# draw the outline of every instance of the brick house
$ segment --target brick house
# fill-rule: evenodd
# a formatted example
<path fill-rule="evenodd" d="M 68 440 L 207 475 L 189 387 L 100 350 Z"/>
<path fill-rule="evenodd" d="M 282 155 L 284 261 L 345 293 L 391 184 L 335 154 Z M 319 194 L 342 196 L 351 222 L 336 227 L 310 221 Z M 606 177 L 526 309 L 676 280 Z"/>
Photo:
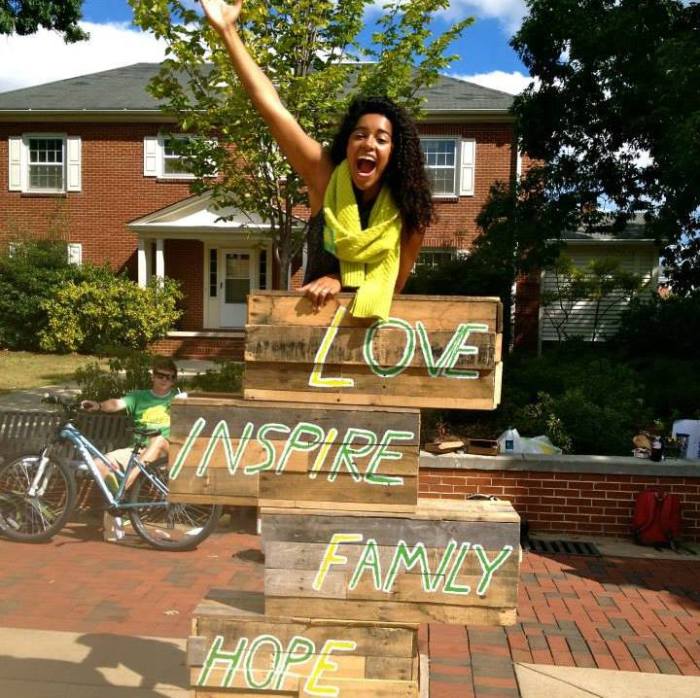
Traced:
<path fill-rule="evenodd" d="M 274 275 L 272 248 L 264 220 L 238 211 L 231 222 L 217 221 L 222 212 L 213 210 L 208 196 L 190 196 L 190 179 L 169 144 L 175 121 L 164 114 L 145 88 L 158 69 L 157 63 L 134 65 L 0 94 L 0 243 L 20 234 L 42 235 L 57 227 L 66 232 L 69 254 L 74 261 L 107 262 L 116 270 L 125 269 L 143 285 L 151 275 L 166 275 L 180 281 L 185 295 L 184 314 L 176 331 L 157 345 L 160 351 L 182 355 L 240 355 L 243 336 L 245 294 L 251 289 L 270 288 Z M 431 264 L 470 248 L 477 234 L 475 219 L 495 181 L 515 178 L 522 163 L 514 146 L 510 95 L 443 76 L 426 94 L 427 102 L 420 130 L 437 202 L 438 221 L 427 232 L 421 262 Z M 537 306 L 530 303 L 522 309 L 537 316 Z"/>

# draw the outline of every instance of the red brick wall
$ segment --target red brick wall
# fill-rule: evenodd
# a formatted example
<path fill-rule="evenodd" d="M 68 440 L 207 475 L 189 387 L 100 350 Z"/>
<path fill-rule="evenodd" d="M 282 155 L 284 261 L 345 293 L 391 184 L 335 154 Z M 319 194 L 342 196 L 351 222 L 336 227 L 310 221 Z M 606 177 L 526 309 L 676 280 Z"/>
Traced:
<path fill-rule="evenodd" d="M 235 361 L 243 361 L 244 355 L 244 337 L 167 337 L 151 344 L 149 348 L 153 353 L 180 358 L 215 359 L 225 359 Z"/>
<path fill-rule="evenodd" d="M 474 470 L 428 468 L 420 470 L 419 493 L 425 497 L 464 499 L 468 494 L 479 493 L 494 495 L 510 501 L 521 516 L 526 517 L 532 530 L 582 534 L 595 534 L 621 537 L 629 535 L 635 497 L 642 489 L 651 488 L 678 494 L 683 502 L 684 537 L 694 541 L 700 541 L 700 477 L 673 477 L 539 471 Z"/>
<path fill-rule="evenodd" d="M 532 351 L 536 351 L 538 344 L 539 316 L 540 284 L 540 274 L 538 270 L 527 276 L 521 276 L 517 281 L 515 303 L 515 315 L 513 343 L 516 348 Z"/>
<path fill-rule="evenodd" d="M 0 123 L 0 240 L 16 233 L 30 233 L 42 237 L 57 221 L 68 242 L 83 243 L 83 260 L 98 263 L 107 262 L 116 269 L 127 267 L 135 274 L 136 235 L 125 226 L 128 222 L 189 196 L 189 184 L 185 181 L 161 180 L 143 176 L 143 137 L 172 127 L 158 124 L 33 123 L 13 124 Z M 31 132 L 50 133 L 64 133 L 81 137 L 82 191 L 63 195 L 31 195 L 8 191 L 8 136 Z"/>
<path fill-rule="evenodd" d="M 425 247 L 455 246 L 461 249 L 470 249 L 478 233 L 475 220 L 486 200 L 491 186 L 498 180 L 508 182 L 515 176 L 515 160 L 513 146 L 513 132 L 511 124 L 419 124 L 420 135 L 431 136 L 453 136 L 476 139 L 474 196 L 463 196 L 451 199 L 436 199 L 437 221 L 427 230 L 424 242 Z"/>
<path fill-rule="evenodd" d="M 164 242 L 165 268 L 167 276 L 180 282 L 184 296 L 181 307 L 186 311 L 176 327 L 181 330 L 190 331 L 202 330 L 204 321 L 203 300 L 204 269 L 203 262 L 204 247 L 202 241 L 192 240 L 175 240 L 171 239 Z"/>

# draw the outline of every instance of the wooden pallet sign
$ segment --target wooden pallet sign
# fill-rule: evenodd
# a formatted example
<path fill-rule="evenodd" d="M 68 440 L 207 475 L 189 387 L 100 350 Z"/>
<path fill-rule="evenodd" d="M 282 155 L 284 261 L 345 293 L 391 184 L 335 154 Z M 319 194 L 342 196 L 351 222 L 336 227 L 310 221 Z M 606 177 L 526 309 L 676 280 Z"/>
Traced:
<path fill-rule="evenodd" d="M 170 500 L 247 505 L 261 504 L 298 507 L 327 505 L 333 508 L 412 511 L 417 503 L 420 420 L 420 411 L 379 407 L 361 408 L 350 406 L 255 402 L 223 398 L 191 398 L 174 401 L 171 409 Z"/>
<path fill-rule="evenodd" d="M 420 499 L 415 514 L 357 512 L 353 514 L 312 509 L 300 517 L 299 512 L 264 507 L 261 511 L 263 540 L 265 548 L 265 581 L 266 613 L 273 615 L 289 615 L 300 609 L 314 617 L 383 622 L 437 622 L 454 624 L 509 625 L 515 623 L 520 550 L 519 543 L 519 518 L 509 502 L 436 500 Z"/>
<path fill-rule="evenodd" d="M 282 696 L 338 696 L 342 698 L 419 698 L 419 667 L 416 625 L 406 624 L 377 625 L 372 623 L 337 621 L 321 621 L 305 616 L 277 617 L 262 615 L 263 595 L 217 593 L 201 602 L 194 611 L 192 636 L 188 639 L 188 661 L 191 685 L 197 698 L 240 698 Z"/>
<path fill-rule="evenodd" d="M 270 291 L 251 294 L 248 298 L 246 337 L 244 397 L 251 400 L 308 401 L 318 403 L 491 410 L 499 405 L 501 388 L 502 306 L 498 298 L 403 296 L 394 300 L 390 318 L 384 322 L 354 318 L 346 311 L 352 295 L 342 293 L 316 313 L 307 299 L 297 294 Z"/>

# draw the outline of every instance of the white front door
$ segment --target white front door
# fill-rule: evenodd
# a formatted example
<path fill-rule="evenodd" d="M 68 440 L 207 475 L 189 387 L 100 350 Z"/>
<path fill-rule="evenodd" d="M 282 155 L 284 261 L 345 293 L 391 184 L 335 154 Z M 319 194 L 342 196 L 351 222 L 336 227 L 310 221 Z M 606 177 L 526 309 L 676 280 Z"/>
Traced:
<path fill-rule="evenodd" d="M 221 249 L 219 254 L 220 302 L 220 327 L 243 327 L 246 322 L 246 298 L 252 287 L 251 283 L 254 270 L 252 262 L 253 255 L 251 250 L 243 250 Z"/>

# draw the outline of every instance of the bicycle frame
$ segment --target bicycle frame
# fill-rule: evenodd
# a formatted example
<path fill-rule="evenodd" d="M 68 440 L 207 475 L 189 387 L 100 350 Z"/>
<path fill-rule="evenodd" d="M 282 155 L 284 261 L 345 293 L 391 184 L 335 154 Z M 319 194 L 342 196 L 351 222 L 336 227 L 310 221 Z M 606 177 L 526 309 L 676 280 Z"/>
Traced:
<path fill-rule="evenodd" d="M 158 489 L 167 496 L 167 488 L 147 470 L 138 457 L 138 446 L 134 446 L 126 468 L 124 472 L 113 466 L 105 454 L 95 447 L 78 429 L 72 422 L 68 421 L 60 428 L 57 439 L 42 450 L 39 466 L 28 493 L 30 497 L 36 495 L 43 477 L 46 466 L 49 460 L 47 454 L 54 443 L 59 440 L 66 440 L 73 444 L 101 491 L 104 498 L 111 506 L 123 509 L 146 506 L 157 507 L 167 507 L 167 502 L 130 503 L 122 500 L 126 490 L 126 485 L 133 470 L 138 469 Z M 96 459 L 108 464 L 120 484 L 117 491 L 114 495 L 106 484 L 96 463 Z"/>

